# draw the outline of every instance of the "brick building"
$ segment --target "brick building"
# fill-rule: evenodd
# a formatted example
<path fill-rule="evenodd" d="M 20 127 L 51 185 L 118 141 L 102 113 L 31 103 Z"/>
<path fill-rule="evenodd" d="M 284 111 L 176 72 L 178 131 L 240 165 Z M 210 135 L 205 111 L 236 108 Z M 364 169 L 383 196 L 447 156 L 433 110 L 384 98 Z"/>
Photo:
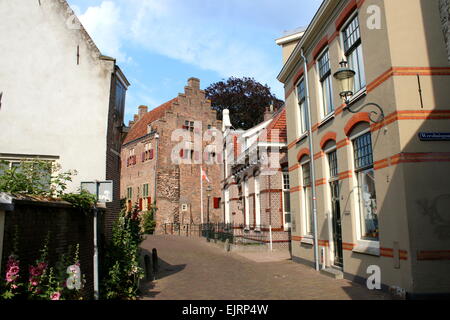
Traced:
<path fill-rule="evenodd" d="M 231 129 L 228 110 L 224 110 L 223 130 L 225 143 L 223 192 L 225 221 L 234 225 L 234 228 L 243 229 L 239 234 L 245 239 L 268 243 L 269 239 L 268 231 L 270 226 L 272 227 L 272 237 L 274 246 L 280 248 L 288 248 L 290 241 L 290 189 L 287 154 L 286 117 L 285 109 L 283 108 L 275 113 L 269 110 L 266 111 L 263 122 L 247 131 Z"/>
<path fill-rule="evenodd" d="M 197 224 L 209 222 L 218 222 L 223 220 L 223 211 L 220 207 L 220 187 L 221 173 L 220 156 L 216 146 L 209 144 L 214 143 L 214 136 L 220 133 L 221 121 L 217 120 L 216 111 L 211 109 L 211 102 L 205 98 L 205 92 L 200 89 L 200 79 L 190 78 L 182 94 L 149 112 L 146 106 L 140 106 L 138 113 L 130 123 L 130 129 L 122 147 L 121 198 L 126 198 L 129 203 L 138 204 L 143 211 L 147 210 L 149 205 L 155 203 L 158 209 L 156 214 L 157 232 L 161 232 L 165 223 Z M 209 181 L 202 179 L 202 167 Z M 208 211 L 208 193 L 210 198 Z M 209 187 L 213 190 L 208 192 Z"/>

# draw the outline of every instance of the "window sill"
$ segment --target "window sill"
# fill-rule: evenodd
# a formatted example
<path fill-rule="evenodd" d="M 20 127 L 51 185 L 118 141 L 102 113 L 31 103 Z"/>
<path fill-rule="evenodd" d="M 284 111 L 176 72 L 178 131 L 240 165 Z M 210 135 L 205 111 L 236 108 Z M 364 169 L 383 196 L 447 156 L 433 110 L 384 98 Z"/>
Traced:
<path fill-rule="evenodd" d="M 365 86 L 364 88 L 360 89 L 351 99 L 347 105 L 347 106 L 351 106 L 353 104 L 357 102 L 361 99 L 367 95 L 367 91 Z"/>
<path fill-rule="evenodd" d="M 333 111 L 333 112 L 329 114 L 318 124 L 318 128 L 320 128 L 321 127 L 335 118 L 335 111 Z"/>
<path fill-rule="evenodd" d="M 307 131 L 301 135 L 300 136 L 296 141 L 296 144 L 298 144 L 308 137 L 308 131 Z"/>
<path fill-rule="evenodd" d="M 357 243 L 356 247 L 352 250 L 352 252 L 369 255 L 374 256 L 380 256 L 380 246 L 379 241 L 361 240 L 360 239 Z"/>
<path fill-rule="evenodd" d="M 310 245 L 314 245 L 314 239 L 309 235 L 302 237 L 301 243 L 304 244 Z"/>

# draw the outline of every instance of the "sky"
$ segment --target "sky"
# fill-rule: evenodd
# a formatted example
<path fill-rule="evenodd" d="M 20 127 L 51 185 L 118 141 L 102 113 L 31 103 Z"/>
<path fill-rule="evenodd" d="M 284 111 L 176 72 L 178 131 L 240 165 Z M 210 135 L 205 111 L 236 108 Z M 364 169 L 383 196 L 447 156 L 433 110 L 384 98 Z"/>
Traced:
<path fill-rule="evenodd" d="M 197 76 L 201 81 L 201 88 L 204 89 L 211 84 L 231 77 L 253 77 L 256 81 L 268 85 L 279 99 L 284 99 L 283 86 L 276 78 L 282 67 L 281 48 L 274 42 L 286 31 L 307 26 L 321 4 L 322 0 L 153 0 L 67 0 L 83 25 L 103 54 L 115 58 L 131 84 L 127 94 L 126 102 L 125 123 L 131 120 L 139 105 L 147 105 L 150 110 L 175 97 L 184 90 L 188 78 Z"/>

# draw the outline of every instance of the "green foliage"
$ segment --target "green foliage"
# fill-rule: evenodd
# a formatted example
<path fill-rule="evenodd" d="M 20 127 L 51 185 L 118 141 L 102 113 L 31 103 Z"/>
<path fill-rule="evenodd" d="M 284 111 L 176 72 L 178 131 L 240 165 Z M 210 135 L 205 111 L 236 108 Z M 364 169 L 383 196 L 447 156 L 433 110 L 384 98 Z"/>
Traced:
<path fill-rule="evenodd" d="M 153 234 L 156 226 L 156 222 L 154 217 L 156 213 L 157 209 L 156 207 L 152 206 L 149 211 L 143 212 L 142 221 L 142 226 L 144 234 Z"/>
<path fill-rule="evenodd" d="M 206 97 L 212 101 L 212 108 L 218 112 L 218 119 L 222 120 L 222 112 L 225 108 L 230 110 L 230 119 L 233 126 L 238 129 L 249 129 L 262 122 L 264 118 L 265 109 L 273 103 L 274 109 L 278 109 L 283 105 L 283 101 L 277 99 L 275 95 L 271 93 L 271 89 L 267 85 L 263 85 L 252 78 L 245 77 L 241 78 L 230 77 L 228 80 L 214 83 L 205 89 Z"/>
<path fill-rule="evenodd" d="M 25 274 L 25 270 L 21 270 L 17 254 L 18 243 L 17 229 L 14 237 L 13 250 L 6 263 L 5 276 L 0 278 L 0 285 L 1 291 L 0 296 L 0 300 L 12 300 L 18 298 L 22 298 L 34 300 L 78 300 L 82 299 L 81 290 L 83 284 L 82 275 L 77 271 L 80 271 L 79 254 L 79 245 L 76 246 L 74 251 L 71 247 L 68 254 L 63 254 L 60 259 L 55 268 L 49 265 L 48 257 L 49 251 L 50 233 L 48 233 L 40 253 L 40 257 L 28 269 L 28 274 Z M 79 283 L 78 288 L 68 288 L 67 283 L 75 279 Z"/>
<path fill-rule="evenodd" d="M 72 170 L 71 171 L 61 172 L 61 166 L 56 163 L 48 161 L 30 160 L 19 162 L 19 166 L 13 166 L 10 168 L 8 163 L 4 161 L 0 162 L 0 192 L 41 196 L 46 197 L 59 197 L 64 193 L 67 188 L 67 183 L 72 181 L 72 176 L 77 174 L 77 172 Z"/>
<path fill-rule="evenodd" d="M 87 191 L 83 189 L 82 189 L 78 192 L 80 193 L 75 193 L 65 194 L 61 196 L 61 199 L 70 203 L 75 207 L 80 209 L 86 212 L 90 210 L 93 207 L 96 202 L 96 197 Z"/>
<path fill-rule="evenodd" d="M 143 240 L 143 235 L 141 231 L 141 219 L 138 213 L 138 208 L 135 206 L 132 212 L 126 212 L 126 209 L 122 210 L 120 217 L 113 226 L 113 231 L 112 240 L 107 250 L 105 262 L 106 264 L 105 269 L 109 271 L 102 283 L 103 290 L 101 290 L 104 299 L 117 299 L 132 300 L 137 298 L 139 286 L 139 280 L 143 278 L 144 274 L 139 262 L 140 258 L 140 250 L 139 246 Z"/>

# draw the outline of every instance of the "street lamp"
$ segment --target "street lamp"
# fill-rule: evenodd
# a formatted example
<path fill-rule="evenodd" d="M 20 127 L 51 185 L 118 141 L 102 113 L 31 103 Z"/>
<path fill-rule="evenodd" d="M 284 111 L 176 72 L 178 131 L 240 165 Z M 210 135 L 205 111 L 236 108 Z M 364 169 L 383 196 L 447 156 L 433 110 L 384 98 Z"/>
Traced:
<path fill-rule="evenodd" d="M 207 194 L 207 221 L 208 225 L 210 222 L 209 218 L 210 208 L 210 198 L 212 189 L 211 185 L 208 185 L 207 190 L 206 188 Z"/>
<path fill-rule="evenodd" d="M 383 109 L 378 104 L 374 103 L 368 103 L 364 105 L 357 110 L 352 110 L 350 107 L 350 100 L 354 93 L 353 91 L 354 87 L 354 80 L 356 73 L 355 71 L 348 67 L 348 63 L 344 59 L 339 63 L 340 67 L 334 75 L 334 77 L 338 83 L 340 95 L 345 105 L 344 109 L 352 113 L 358 113 L 364 108 L 368 106 L 373 106 L 377 108 L 379 112 L 371 110 L 369 114 L 369 118 L 373 123 L 378 123 L 384 120 L 385 115 Z M 371 116 L 373 114 L 378 115 L 378 119 L 374 120 Z"/>

